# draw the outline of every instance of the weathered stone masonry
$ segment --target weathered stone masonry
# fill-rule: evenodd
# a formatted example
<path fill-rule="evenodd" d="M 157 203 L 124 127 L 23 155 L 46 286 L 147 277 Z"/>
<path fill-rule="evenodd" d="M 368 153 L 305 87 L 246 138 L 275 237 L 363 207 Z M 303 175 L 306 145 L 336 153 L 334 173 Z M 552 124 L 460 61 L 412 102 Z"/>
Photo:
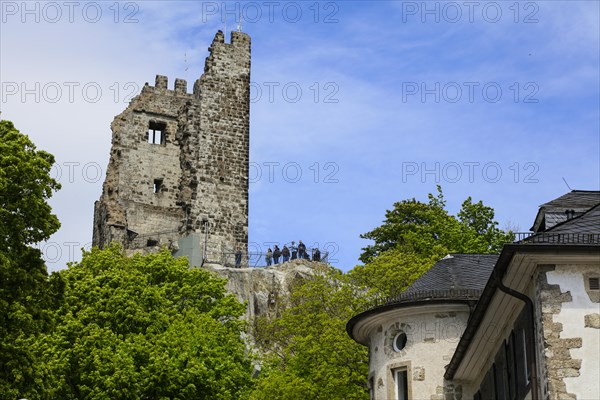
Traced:
<path fill-rule="evenodd" d="M 188 93 L 186 80 L 175 79 L 174 90 L 169 90 L 166 76 L 157 76 L 155 86 L 145 85 L 141 92 L 111 124 L 113 134 L 111 154 L 101 197 L 95 204 L 93 236 L 93 243 L 101 248 L 113 241 L 121 242 L 127 250 L 147 249 L 166 244 L 175 247 L 178 240 L 194 233 L 203 243 L 207 227 L 207 258 L 217 260 L 224 253 L 233 252 L 236 247 L 247 248 L 248 228 L 249 109 L 250 103 L 250 36 L 241 32 L 231 32 L 231 43 L 225 43 L 223 32 L 218 31 L 210 47 L 203 74 L 194 84 L 193 93 Z"/>

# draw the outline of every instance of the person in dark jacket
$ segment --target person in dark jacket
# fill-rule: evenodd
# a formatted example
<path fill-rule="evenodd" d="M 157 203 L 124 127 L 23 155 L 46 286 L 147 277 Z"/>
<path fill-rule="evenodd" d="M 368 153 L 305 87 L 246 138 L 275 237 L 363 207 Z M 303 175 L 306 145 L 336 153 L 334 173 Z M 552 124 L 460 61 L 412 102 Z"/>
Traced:
<path fill-rule="evenodd" d="M 291 244 L 290 248 L 291 254 L 291 260 L 293 260 L 297 259 L 298 252 L 298 248 L 299 247 L 295 246 L 295 241 L 292 241 Z"/>
<path fill-rule="evenodd" d="M 241 249 L 238 245 L 235 255 L 235 266 L 236 268 L 240 268 L 241 267 L 242 253 Z"/>
<path fill-rule="evenodd" d="M 298 246 L 298 258 L 303 259 L 307 258 L 306 257 L 306 247 L 302 241 L 300 239 Z"/>
<path fill-rule="evenodd" d="M 273 254 L 274 264 L 278 264 L 279 262 L 279 258 L 281 255 L 281 251 L 277 245 L 274 246 Z"/>
<path fill-rule="evenodd" d="M 282 250 L 283 263 L 289 261 L 290 255 L 290 251 L 286 245 L 285 244 Z"/>
<path fill-rule="evenodd" d="M 321 260 L 321 256 L 320 251 L 317 247 L 314 251 L 313 256 L 313 261 L 318 262 L 322 261 Z"/>

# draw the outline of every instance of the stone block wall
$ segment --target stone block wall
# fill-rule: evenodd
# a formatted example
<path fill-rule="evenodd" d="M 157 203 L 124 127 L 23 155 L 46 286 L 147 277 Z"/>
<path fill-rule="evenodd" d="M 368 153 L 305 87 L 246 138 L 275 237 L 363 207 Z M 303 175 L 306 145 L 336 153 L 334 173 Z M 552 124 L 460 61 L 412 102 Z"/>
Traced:
<path fill-rule="evenodd" d="M 200 99 L 200 123 L 202 144 L 198 153 L 198 185 L 196 198 L 192 203 L 194 228 L 201 226 L 201 218 L 208 218 L 210 241 L 209 255 L 221 252 L 234 252 L 236 245 L 241 244 L 243 249 L 247 248 L 248 228 L 247 220 L 248 212 L 249 134 L 250 78 L 250 37 L 240 32 L 232 32 L 230 44 L 224 43 L 224 36 L 218 32 L 210 48 L 210 56 L 206 59 L 205 70 L 199 82 L 200 91 L 193 94 Z"/>
<path fill-rule="evenodd" d="M 176 78 L 173 90 L 168 88 L 168 79 L 157 75 L 154 86 L 145 85 L 142 91 L 111 124 L 113 134 L 111 153 L 102 195 L 95 205 L 93 244 L 102 247 L 113 241 L 121 242 L 126 249 L 138 250 L 173 241 L 193 233 L 203 233 L 208 228 L 210 248 L 207 257 L 217 259 L 224 250 L 233 251 L 236 247 L 247 248 L 248 224 L 249 115 L 250 77 L 250 37 L 242 32 L 232 32 L 231 43 L 226 43 L 220 30 L 215 36 L 205 63 L 204 73 L 195 83 L 193 93 L 187 93 L 187 82 Z"/>

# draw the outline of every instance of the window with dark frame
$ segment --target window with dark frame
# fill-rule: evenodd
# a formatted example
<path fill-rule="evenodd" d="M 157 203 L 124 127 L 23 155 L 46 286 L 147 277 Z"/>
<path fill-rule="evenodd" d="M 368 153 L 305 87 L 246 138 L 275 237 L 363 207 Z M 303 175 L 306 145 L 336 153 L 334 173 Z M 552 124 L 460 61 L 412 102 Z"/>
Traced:
<path fill-rule="evenodd" d="M 407 341 L 407 337 L 406 333 L 402 332 L 398 332 L 400 333 L 397 333 L 393 340 L 393 347 L 394 351 L 399 352 L 403 350 L 406 345 Z"/>
<path fill-rule="evenodd" d="M 529 390 L 530 384 L 530 371 L 529 364 L 531 355 L 527 337 L 530 330 L 525 308 L 521 313 L 516 323 L 513 331 L 515 355 L 515 362 L 517 393 L 517 398 L 524 398 Z"/>
<path fill-rule="evenodd" d="M 510 399 L 509 378 L 506 357 L 506 342 L 504 342 L 500 350 L 497 354 L 495 360 L 496 388 L 496 399 Z"/>
<path fill-rule="evenodd" d="M 479 390 L 473 397 L 474 400 L 491 400 L 495 399 L 500 400 L 521 400 L 526 398 L 531 388 L 530 375 L 532 351 L 528 342 L 528 336 L 530 329 L 530 322 L 527 316 L 527 312 L 524 308 L 515 322 L 514 328 L 510 333 L 509 337 L 505 340 L 496 354 L 494 362 L 488 371 L 480 385 Z"/>
<path fill-rule="evenodd" d="M 393 370 L 393 374 L 396 385 L 396 400 L 409 400 L 408 393 L 408 376 L 406 368 L 398 368 Z"/>
<path fill-rule="evenodd" d="M 165 138 L 166 124 L 158 122 L 152 121 L 149 123 L 148 134 L 148 143 L 153 144 L 160 145 L 165 143 Z"/>
<path fill-rule="evenodd" d="M 516 396 L 517 390 L 516 375 L 516 371 L 514 367 L 515 363 L 514 337 L 514 335 L 511 331 L 511 334 L 505 342 L 505 347 L 507 363 L 506 362 L 507 373 L 509 381 L 509 398 L 513 400 Z"/>
<path fill-rule="evenodd" d="M 494 368 L 493 364 L 491 369 L 487 372 L 483 381 L 480 388 L 480 391 L 482 399 L 491 400 L 496 400 L 495 396 L 494 373 Z"/>
<path fill-rule="evenodd" d="M 524 355 L 520 359 L 521 364 L 523 373 L 522 375 L 523 383 L 528 386 L 530 377 L 529 372 L 528 359 L 527 354 L 528 356 L 527 336 L 525 330 L 525 328 L 521 328 L 519 331 L 520 338 L 523 351 L 522 354 Z"/>

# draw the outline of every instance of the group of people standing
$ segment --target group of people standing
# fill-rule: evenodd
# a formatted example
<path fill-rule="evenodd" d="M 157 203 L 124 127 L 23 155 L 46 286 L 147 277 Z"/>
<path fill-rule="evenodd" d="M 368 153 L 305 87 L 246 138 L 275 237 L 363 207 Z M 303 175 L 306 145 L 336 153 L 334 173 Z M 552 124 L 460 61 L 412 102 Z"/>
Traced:
<path fill-rule="evenodd" d="M 271 266 L 273 264 L 279 264 L 280 257 L 282 260 L 282 264 L 290 260 L 299 259 L 305 259 L 310 260 L 311 258 L 307 252 L 306 245 L 300 240 L 296 247 L 294 240 L 288 248 L 285 244 L 281 250 L 276 244 L 273 250 L 269 248 L 266 254 L 265 258 L 267 266 Z M 320 261 L 321 254 L 319 249 L 317 248 L 312 251 L 312 261 Z"/>

